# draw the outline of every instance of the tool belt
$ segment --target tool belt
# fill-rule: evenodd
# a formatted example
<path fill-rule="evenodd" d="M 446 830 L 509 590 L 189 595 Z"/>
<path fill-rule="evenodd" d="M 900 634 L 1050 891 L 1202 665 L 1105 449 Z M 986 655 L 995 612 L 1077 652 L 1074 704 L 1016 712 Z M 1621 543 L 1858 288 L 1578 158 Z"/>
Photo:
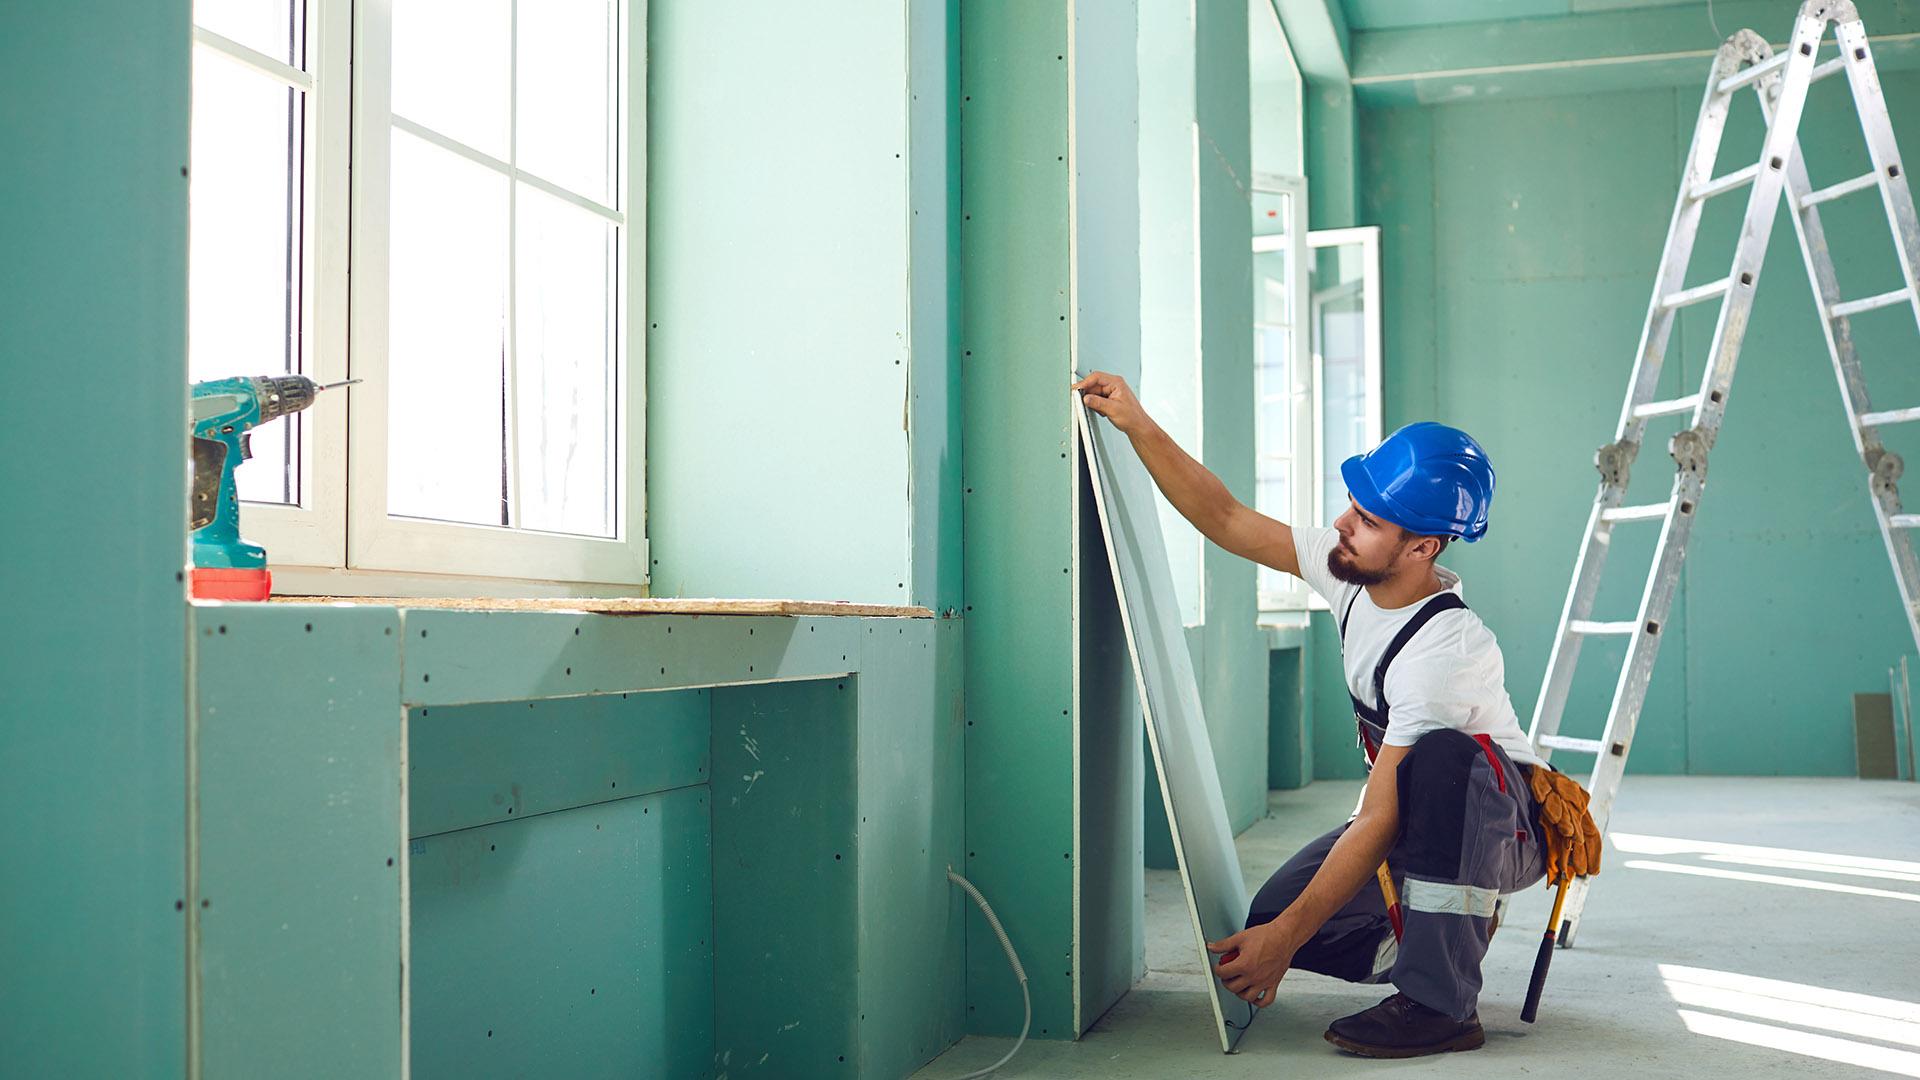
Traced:
<path fill-rule="evenodd" d="M 1547 880 L 1550 886 L 1571 877 L 1587 877 L 1599 873 L 1602 851 L 1601 836 L 1588 809 L 1590 796 L 1577 782 L 1565 774 L 1546 766 L 1528 766 L 1529 782 L 1540 813 L 1539 818 L 1545 840 Z"/>

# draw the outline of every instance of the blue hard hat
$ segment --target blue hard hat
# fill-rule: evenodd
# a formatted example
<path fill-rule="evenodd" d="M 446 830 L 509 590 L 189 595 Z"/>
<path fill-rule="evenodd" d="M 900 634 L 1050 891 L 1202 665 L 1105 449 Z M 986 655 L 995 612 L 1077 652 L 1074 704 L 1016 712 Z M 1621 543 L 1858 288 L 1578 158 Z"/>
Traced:
<path fill-rule="evenodd" d="M 1472 543 L 1485 534 L 1496 477 L 1485 450 L 1463 431 L 1434 422 L 1418 422 L 1397 430 L 1371 452 L 1346 459 L 1341 472 L 1353 500 L 1369 513 L 1419 535 L 1452 536 Z"/>

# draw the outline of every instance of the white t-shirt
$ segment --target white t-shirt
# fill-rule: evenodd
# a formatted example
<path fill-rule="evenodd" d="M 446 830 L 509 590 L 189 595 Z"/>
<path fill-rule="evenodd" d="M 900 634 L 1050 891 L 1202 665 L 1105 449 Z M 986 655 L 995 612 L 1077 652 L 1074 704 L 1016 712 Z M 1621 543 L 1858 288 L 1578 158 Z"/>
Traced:
<path fill-rule="evenodd" d="M 1516 764 L 1541 764 L 1521 726 L 1504 685 L 1504 660 L 1495 636 L 1470 608 L 1439 612 L 1406 645 L 1388 669 L 1384 689 L 1390 706 L 1385 744 L 1410 747 L 1425 732 L 1451 727 L 1472 736 L 1489 735 Z M 1428 597 L 1397 609 L 1380 609 L 1362 587 L 1341 582 L 1328 570 L 1328 555 L 1338 543 L 1337 530 L 1294 526 L 1293 534 L 1303 580 L 1330 604 L 1336 625 L 1353 601 L 1343 646 L 1344 673 L 1349 689 L 1360 701 L 1376 707 L 1373 682 L 1378 661 L 1399 631 L 1426 604 Z M 1460 577 L 1444 567 L 1435 567 L 1445 591 L 1461 593 Z"/>

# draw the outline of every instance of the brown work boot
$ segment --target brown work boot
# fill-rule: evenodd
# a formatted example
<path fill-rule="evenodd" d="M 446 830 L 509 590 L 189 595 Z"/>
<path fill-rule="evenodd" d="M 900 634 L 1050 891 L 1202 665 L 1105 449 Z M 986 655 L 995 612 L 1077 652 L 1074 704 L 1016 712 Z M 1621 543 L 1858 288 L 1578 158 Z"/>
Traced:
<path fill-rule="evenodd" d="M 1333 1022 L 1323 1037 L 1337 1047 L 1352 1054 L 1375 1058 L 1402 1058 L 1476 1049 L 1484 1045 L 1484 1032 L 1476 1013 L 1461 1022 L 1397 993 L 1376 1006 Z"/>

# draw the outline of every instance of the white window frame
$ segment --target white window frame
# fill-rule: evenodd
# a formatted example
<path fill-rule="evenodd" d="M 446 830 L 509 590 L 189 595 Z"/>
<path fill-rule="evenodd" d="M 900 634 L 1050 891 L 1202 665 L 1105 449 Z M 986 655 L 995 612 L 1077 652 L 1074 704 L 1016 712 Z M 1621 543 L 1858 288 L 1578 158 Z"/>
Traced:
<path fill-rule="evenodd" d="M 1281 250 L 1292 236 L 1300 239 L 1293 264 L 1299 269 L 1290 283 L 1294 290 L 1294 319 L 1305 324 L 1289 328 L 1296 378 L 1306 376 L 1307 384 L 1297 388 L 1292 425 L 1294 478 L 1291 521 L 1317 527 L 1331 526 L 1324 513 L 1326 452 L 1323 424 L 1324 357 L 1319 338 L 1319 309 L 1324 302 L 1360 291 L 1365 321 L 1363 369 L 1369 399 L 1364 432 L 1367 445 L 1377 445 L 1382 437 L 1382 373 L 1383 365 L 1379 226 L 1369 226 L 1307 231 L 1302 227 L 1299 233 L 1254 238 L 1254 252 Z M 1321 289 L 1312 288 L 1313 254 L 1321 249 L 1358 244 L 1360 248 L 1361 279 Z M 1262 613 L 1326 609 L 1328 604 L 1292 575 L 1279 575 L 1284 587 L 1276 589 L 1262 581 L 1257 606 Z M 1286 178 L 1258 177 L 1255 190 L 1282 192 Z M 1294 217 L 1304 220 L 1304 198 L 1299 198 Z"/>
<path fill-rule="evenodd" d="M 1361 278 L 1359 284 L 1366 327 L 1363 349 L 1363 369 L 1369 398 L 1364 441 L 1371 447 L 1382 441 L 1382 315 L 1380 307 L 1380 226 L 1361 226 L 1312 231 L 1306 235 L 1310 251 L 1355 244 L 1361 247 Z M 1352 294 L 1352 282 L 1313 290 L 1309 313 L 1310 335 L 1312 339 L 1314 452 L 1313 497 L 1311 516 L 1304 519 L 1319 527 L 1330 527 L 1333 521 L 1325 519 L 1325 438 L 1321 429 L 1324 358 L 1318 335 L 1320 306 L 1328 300 Z"/>
<path fill-rule="evenodd" d="M 193 30 L 194 48 L 305 93 L 303 187 L 309 201 L 303 208 L 300 372 L 323 384 L 347 378 L 347 255 L 349 119 L 347 103 L 352 12 L 348 0 L 308 0 L 305 34 L 307 65 L 304 71 L 196 24 Z M 243 534 L 266 544 L 273 564 L 340 566 L 345 560 L 346 471 L 347 403 L 340 394 L 323 394 L 300 418 L 300 501 L 296 504 L 245 502 L 242 506 Z M 254 371 L 233 371 L 232 375 L 260 374 Z"/>
<path fill-rule="evenodd" d="M 644 591 L 649 563 L 645 527 L 645 333 L 645 192 L 646 0 L 624 0 L 621 41 L 623 116 L 618 220 L 622 238 L 614 383 L 619 393 L 614 453 L 615 537 L 593 538 L 514 528 L 390 517 L 387 512 L 387 339 L 392 0 L 308 0 L 308 73 L 197 27 L 195 41 L 308 92 L 306 120 L 308 215 L 304 372 L 318 381 L 363 380 L 349 391 L 324 395 L 305 415 L 301 506 L 243 503 L 242 534 L 267 546 L 276 594 L 551 595 Z M 584 201 L 518 169 L 508 169 L 509 182 L 522 179 L 577 206 Z"/>
<path fill-rule="evenodd" d="M 1290 280 L 1289 370 L 1294 384 L 1284 392 L 1256 386 L 1256 488 L 1264 473 L 1259 453 L 1260 414 L 1274 397 L 1290 396 L 1292 413 L 1289 425 L 1293 444 L 1286 453 L 1268 456 L 1288 461 L 1293 470 L 1287 522 L 1311 521 L 1314 486 L 1309 474 L 1318 468 L 1318 457 L 1313 451 L 1317 405 L 1316 389 L 1310 377 L 1313 370 L 1309 338 L 1310 271 L 1307 220 L 1307 186 L 1305 178 L 1261 173 L 1254 176 L 1253 191 L 1288 195 L 1289 213 L 1283 234 L 1252 237 L 1253 254 L 1290 250 Z M 1257 574 L 1258 608 L 1262 611 L 1301 610 L 1312 595 L 1303 582 L 1295 576 L 1276 572 Z"/>

